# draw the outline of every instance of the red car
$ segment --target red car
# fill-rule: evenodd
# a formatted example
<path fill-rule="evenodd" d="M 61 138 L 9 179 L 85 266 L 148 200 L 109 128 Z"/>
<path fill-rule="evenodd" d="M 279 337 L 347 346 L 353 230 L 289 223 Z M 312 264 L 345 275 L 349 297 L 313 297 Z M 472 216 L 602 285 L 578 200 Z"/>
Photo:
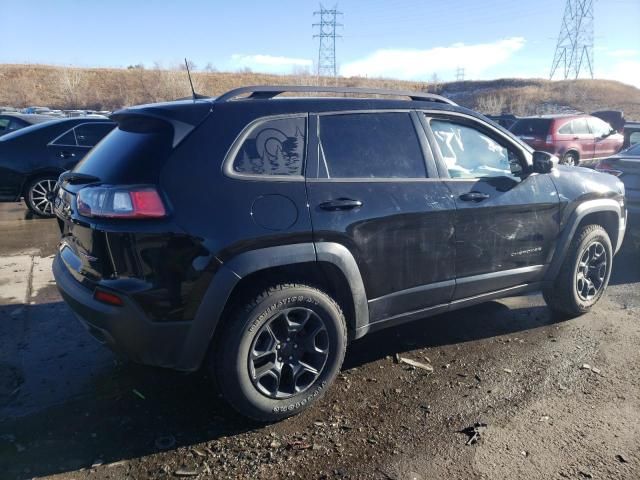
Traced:
<path fill-rule="evenodd" d="M 577 166 L 593 163 L 600 159 L 608 157 L 619 152 L 623 145 L 624 137 L 604 121 L 599 118 L 584 114 L 578 115 L 560 115 L 529 117 L 520 118 L 511 128 L 512 132 L 536 150 L 546 151 L 555 155 L 565 164 Z"/>

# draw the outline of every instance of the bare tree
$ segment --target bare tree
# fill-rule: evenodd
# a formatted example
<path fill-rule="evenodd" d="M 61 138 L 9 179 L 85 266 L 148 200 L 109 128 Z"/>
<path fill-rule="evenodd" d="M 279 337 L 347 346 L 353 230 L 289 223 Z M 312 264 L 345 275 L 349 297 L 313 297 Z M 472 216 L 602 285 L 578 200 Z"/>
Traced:
<path fill-rule="evenodd" d="M 477 103 L 478 109 L 484 113 L 489 114 L 500 114 L 504 111 L 506 104 L 506 99 L 502 94 L 493 94 L 485 95 L 478 98 Z"/>
<path fill-rule="evenodd" d="M 82 70 L 74 68 L 65 68 L 60 71 L 59 78 L 59 82 L 61 90 L 67 104 L 71 108 L 77 108 L 79 105 L 79 100 L 84 82 L 84 73 Z"/>

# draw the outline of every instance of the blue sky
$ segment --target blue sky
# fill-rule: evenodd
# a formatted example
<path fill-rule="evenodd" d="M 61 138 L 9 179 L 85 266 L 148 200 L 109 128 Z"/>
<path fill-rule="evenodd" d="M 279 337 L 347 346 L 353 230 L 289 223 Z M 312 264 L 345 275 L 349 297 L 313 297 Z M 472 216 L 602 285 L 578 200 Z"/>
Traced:
<path fill-rule="evenodd" d="M 319 2 L 304 0 L 261 1 L 186 0 L 182 1 L 149 0 L 143 1 L 107 0 L 0 0 L 0 29 L 3 39 L 0 45 L 0 63 L 41 63 L 63 65 L 124 67 L 142 62 L 149 69 L 156 63 L 168 67 L 175 66 L 185 55 L 201 68 L 209 63 L 221 71 L 234 71 L 245 67 L 257 71 L 287 73 L 306 67 L 312 70 L 317 54 L 317 40 L 312 38 L 313 13 Z M 467 79 L 481 79 L 503 77 L 544 77 L 548 76 L 565 0 L 487 0 L 341 0 L 337 6 L 343 11 L 341 37 L 337 42 L 337 57 L 341 74 L 391 77 L 427 80 L 435 73 L 441 80 L 454 80 L 456 66 L 465 67 Z M 640 86 L 640 0 L 596 0 L 596 77 L 617 79 Z"/>

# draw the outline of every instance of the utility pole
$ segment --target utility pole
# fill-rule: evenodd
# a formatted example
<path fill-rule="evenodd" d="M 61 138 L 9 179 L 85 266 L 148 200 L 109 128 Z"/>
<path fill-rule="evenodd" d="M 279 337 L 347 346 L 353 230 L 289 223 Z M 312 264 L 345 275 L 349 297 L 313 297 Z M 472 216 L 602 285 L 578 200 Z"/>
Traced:
<path fill-rule="evenodd" d="M 456 70 L 456 81 L 460 82 L 465 80 L 465 69 L 462 67 L 458 67 Z"/>
<path fill-rule="evenodd" d="M 560 69 L 563 79 L 578 78 L 583 70 L 590 78 L 594 79 L 594 0 L 567 0 L 550 74 L 551 80 Z"/>
<path fill-rule="evenodd" d="M 320 10 L 313 13 L 314 17 L 319 16 L 320 23 L 313 23 L 314 29 L 318 27 L 318 33 L 313 35 L 313 38 L 319 38 L 319 43 L 317 69 L 317 76 L 330 76 L 337 77 L 336 54 L 335 42 L 336 38 L 341 38 L 341 35 L 337 35 L 336 31 L 337 27 L 342 27 L 343 24 L 337 22 L 338 16 L 344 14 L 337 10 L 337 5 L 330 9 L 325 8 L 320 3 Z"/>

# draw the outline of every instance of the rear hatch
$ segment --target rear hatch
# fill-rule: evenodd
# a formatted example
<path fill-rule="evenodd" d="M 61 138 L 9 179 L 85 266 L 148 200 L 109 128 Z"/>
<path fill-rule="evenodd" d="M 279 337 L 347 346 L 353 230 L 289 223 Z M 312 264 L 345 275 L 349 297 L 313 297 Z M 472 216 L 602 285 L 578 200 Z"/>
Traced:
<path fill-rule="evenodd" d="M 511 132 L 517 136 L 526 143 L 535 149 L 543 149 L 547 144 L 547 137 L 550 133 L 551 119 L 541 118 L 521 118 L 511 127 Z"/>
<path fill-rule="evenodd" d="M 172 229 L 170 214 L 170 202 L 159 189 L 159 179 L 163 166 L 174 150 L 191 131 L 204 120 L 211 110 L 211 102 L 190 101 L 135 107 L 117 112 L 111 117 L 119 124 L 74 169 L 61 175 L 55 209 L 61 232 L 60 256 L 70 272 L 77 280 L 89 287 L 104 279 L 113 279 L 121 277 L 144 278 L 145 272 L 136 254 L 136 243 L 145 235 L 153 236 L 155 232 L 166 232 Z M 166 208 L 166 214 L 160 218 L 102 214 L 102 212 L 88 214 L 82 208 L 84 197 L 96 202 L 103 201 L 103 192 L 130 192 L 142 192 L 155 191 Z"/>

